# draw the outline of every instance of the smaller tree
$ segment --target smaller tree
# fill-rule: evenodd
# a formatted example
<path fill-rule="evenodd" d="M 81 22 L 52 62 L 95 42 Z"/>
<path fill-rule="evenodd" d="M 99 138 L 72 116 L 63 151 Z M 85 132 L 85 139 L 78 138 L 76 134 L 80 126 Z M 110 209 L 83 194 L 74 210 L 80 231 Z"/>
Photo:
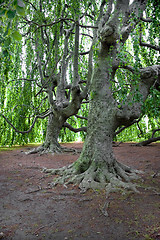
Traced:
<path fill-rule="evenodd" d="M 64 127 L 76 132 L 87 128 L 73 129 L 67 121 L 73 115 L 77 116 L 83 100 L 88 98 L 88 92 L 92 69 L 92 51 L 86 51 L 86 41 L 91 44 L 92 37 L 89 30 L 93 26 L 87 25 L 93 17 L 89 15 L 93 10 L 89 4 L 87 5 L 83 2 L 79 5 L 75 0 L 70 4 L 66 4 L 65 1 L 58 1 L 54 3 L 48 3 L 47 5 L 42 1 L 32 1 L 32 3 L 28 3 L 26 11 L 28 15 L 19 22 L 25 45 L 20 47 L 21 51 L 20 56 L 22 61 L 16 62 L 16 67 L 10 77 L 14 76 L 14 79 L 4 79 L 4 84 L 15 84 L 16 88 L 17 100 L 15 98 L 15 110 L 19 111 L 14 124 L 11 119 L 1 112 L 1 116 L 13 127 L 16 132 L 24 134 L 28 133 L 32 130 L 36 123 L 38 118 L 43 119 L 48 117 L 48 121 L 45 140 L 44 144 L 38 148 L 31 151 L 31 153 L 40 152 L 58 152 L 63 150 L 58 142 L 60 130 Z M 24 120 L 21 126 L 25 130 L 19 130 L 19 123 L 20 118 Z M 20 112 L 20 100 L 24 110 Z M 9 92 L 7 99 L 14 93 Z M 18 64 L 24 68 L 18 70 Z M 26 128 L 30 123 L 31 125 L 28 131 Z M 85 69 L 87 64 L 90 69 Z M 9 112 L 9 106 L 5 107 Z M 31 124 L 31 118 L 35 117 Z M 51 14 L 54 10 L 55 15 Z M 95 12 L 97 7 L 95 3 Z M 25 55 L 25 60 L 22 59 Z M 22 93 L 24 94 L 22 98 Z"/>

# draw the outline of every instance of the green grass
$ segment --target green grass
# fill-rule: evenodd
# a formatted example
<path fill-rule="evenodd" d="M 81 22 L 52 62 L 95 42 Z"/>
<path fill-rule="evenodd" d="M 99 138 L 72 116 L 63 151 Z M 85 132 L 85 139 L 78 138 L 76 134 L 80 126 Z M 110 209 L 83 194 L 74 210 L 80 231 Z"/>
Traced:
<path fill-rule="evenodd" d="M 19 145 L 15 145 L 10 147 L 8 146 L 0 147 L 0 152 L 3 151 L 9 151 L 16 150 L 26 147 L 37 147 L 41 144 L 39 143 L 29 143 L 31 144 Z"/>

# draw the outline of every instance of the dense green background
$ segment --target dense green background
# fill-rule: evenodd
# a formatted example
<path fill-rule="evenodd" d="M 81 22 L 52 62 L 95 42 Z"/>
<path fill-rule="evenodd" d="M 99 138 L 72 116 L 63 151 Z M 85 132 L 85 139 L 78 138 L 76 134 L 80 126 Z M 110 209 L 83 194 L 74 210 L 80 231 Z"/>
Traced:
<path fill-rule="evenodd" d="M 3 1 L 0 5 L 0 96 L 0 113 L 3 113 L 16 128 L 22 131 L 29 129 L 36 114 L 43 112 L 49 107 L 47 101 L 42 102 L 46 95 L 44 92 L 35 97 L 39 90 L 32 79 L 39 81 L 39 74 L 36 67 L 35 53 L 34 46 L 28 36 L 34 38 L 39 36 L 40 32 L 38 30 L 35 35 L 36 26 L 28 27 L 23 21 L 23 17 L 31 18 L 36 24 L 41 24 L 45 21 L 53 22 L 56 14 L 57 18 L 61 15 L 64 4 L 64 0 L 54 1 L 46 1 L 43 5 L 44 12 L 40 14 L 38 7 L 38 2 L 33 0 L 29 2 L 36 6 L 34 7 L 26 1 L 17 0 L 11 1 L 9 5 Z M 154 129 L 159 128 L 160 122 L 160 91 L 153 88 L 150 93 L 146 102 L 143 107 L 141 118 L 139 125 L 135 124 L 126 129 L 114 138 L 117 141 L 140 141 L 150 138 Z M 156 50 L 139 47 L 139 39 L 140 25 L 133 31 L 131 37 L 121 49 L 121 53 L 119 57 L 130 62 L 135 69 L 137 68 L 149 66 L 153 64 L 159 64 L 160 57 Z M 16 133 L 10 125 L 6 121 L 0 114 L 0 146 L 19 144 L 35 142 L 43 142 L 45 138 L 47 119 L 41 120 L 39 119 L 30 133 L 26 134 L 22 134 Z M 159 41 L 160 7 L 156 5 L 156 1 L 151 0 L 148 2 L 147 13 L 153 20 L 151 23 L 145 22 L 141 25 L 141 30 L 143 34 L 144 41 L 155 44 Z M 140 101 L 140 97 L 138 93 L 138 75 L 132 75 L 128 72 L 123 70 L 118 70 L 116 76 L 118 83 L 112 85 L 116 100 L 117 98 L 120 105 L 125 99 L 129 90 L 126 86 L 133 80 L 137 90 L 134 94 L 133 101 Z M 63 129 L 58 140 L 62 142 L 84 140 L 86 134 L 82 132 L 75 134 L 67 129 Z M 70 12 L 67 18 L 74 18 L 77 11 L 84 12 L 87 5 L 86 1 L 82 1 L 78 10 L 77 5 L 77 1 L 71 1 L 67 0 Z M 50 58 L 50 69 L 54 64 L 54 55 L 60 56 L 62 53 L 64 38 L 60 36 L 58 40 L 59 49 L 54 49 Z M 87 57 L 81 57 L 79 68 L 79 74 L 82 80 L 86 80 L 86 71 Z M 72 116 L 68 121 L 75 128 L 87 125 L 87 121 Z M 60 23 L 47 28 L 51 42 L 53 42 L 55 34 L 60 33 Z M 81 109 L 78 114 L 87 117 L 89 106 L 88 104 L 83 104 Z M 96 19 L 98 5 L 97 1 L 93 2 L 92 10 Z M 72 66 L 69 64 L 68 76 L 72 82 Z M 38 42 L 43 54 L 47 53 L 42 42 Z M 95 46 L 94 53 L 94 59 L 97 55 L 97 50 Z M 85 48 L 84 44 L 80 44 L 82 52 Z M 28 30 L 31 35 L 24 35 Z M 69 47 L 72 49 L 72 40 Z M 85 36 L 83 36 L 83 42 L 85 42 Z M 160 133 L 156 132 L 155 137 Z"/>

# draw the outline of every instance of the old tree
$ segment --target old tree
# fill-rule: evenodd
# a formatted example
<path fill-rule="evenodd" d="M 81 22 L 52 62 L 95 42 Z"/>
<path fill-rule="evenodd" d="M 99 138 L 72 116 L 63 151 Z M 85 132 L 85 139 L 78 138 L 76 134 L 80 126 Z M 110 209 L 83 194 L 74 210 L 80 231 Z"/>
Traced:
<path fill-rule="evenodd" d="M 23 17 L 20 23 L 26 47 L 23 51 L 29 57 L 26 61 L 27 68 L 25 73 L 19 75 L 18 85 L 31 91 L 26 101 L 32 108 L 35 118 L 29 130 L 19 131 L 4 114 L 0 114 L 17 132 L 28 133 L 33 127 L 37 119 L 48 117 L 48 123 L 45 141 L 42 146 L 31 152 L 54 152 L 62 150 L 57 140 L 63 126 L 75 131 L 66 121 L 72 116 L 76 115 L 84 102 L 89 101 L 89 108 L 87 133 L 82 152 L 78 160 L 69 166 L 58 169 L 45 169 L 44 172 L 61 175 L 55 179 L 54 184 L 60 183 L 64 184 L 71 183 L 78 184 L 82 190 L 104 188 L 109 185 L 131 188 L 130 180 L 136 178 L 136 171 L 118 162 L 113 155 L 112 146 L 112 141 L 116 131 L 122 126 L 129 126 L 136 120 L 140 118 L 141 114 L 144 110 L 144 103 L 151 91 L 156 87 L 159 92 L 160 65 L 158 65 L 160 48 L 157 44 L 159 31 L 159 20 L 160 16 L 156 1 L 136 0 L 123 0 L 109 1 L 103 0 L 98 2 L 74 1 L 50 3 L 46 4 L 42 1 L 28 1 L 28 15 Z M 29 109 L 24 103 L 24 108 L 30 113 Z M 35 98 L 39 96 L 39 103 Z"/>
<path fill-rule="evenodd" d="M 85 190 L 89 188 L 95 189 L 105 187 L 109 183 L 118 186 L 131 187 L 131 184 L 124 184 L 123 181 L 127 182 L 136 177 L 135 171 L 128 167 L 123 165 L 116 160 L 113 154 L 112 147 L 112 140 L 116 129 L 122 125 L 128 125 L 140 117 L 143 104 L 149 94 L 150 88 L 158 83 L 160 74 L 160 64 L 148 66 L 142 58 L 134 59 L 130 57 L 129 49 L 127 49 L 127 45 L 132 37 L 137 38 L 137 35 L 134 35 L 134 29 L 139 32 L 140 40 L 135 39 L 141 46 L 153 49 L 160 50 L 158 46 L 143 42 L 143 30 L 144 22 L 152 22 L 148 15 L 147 6 L 147 1 L 136 0 L 131 3 L 127 0 L 121 1 L 117 0 L 115 6 L 112 1 L 108 1 L 107 7 L 104 11 L 103 15 L 98 25 L 97 37 L 95 45 L 98 49 L 98 55 L 94 64 L 94 69 L 90 84 L 90 107 L 88 119 L 87 135 L 82 152 L 78 160 L 70 166 L 54 170 L 45 170 L 54 174 L 60 174 L 61 176 L 55 180 L 55 183 L 78 183 L 81 189 Z M 117 93 L 120 86 L 124 89 L 125 95 L 121 100 L 117 98 Z M 120 74 L 125 74 L 125 86 L 122 87 L 119 78 Z M 101 7 L 105 6 L 105 1 L 103 1 Z M 140 46 L 137 46 L 137 51 L 140 51 Z M 122 54 L 125 48 L 125 56 Z"/>

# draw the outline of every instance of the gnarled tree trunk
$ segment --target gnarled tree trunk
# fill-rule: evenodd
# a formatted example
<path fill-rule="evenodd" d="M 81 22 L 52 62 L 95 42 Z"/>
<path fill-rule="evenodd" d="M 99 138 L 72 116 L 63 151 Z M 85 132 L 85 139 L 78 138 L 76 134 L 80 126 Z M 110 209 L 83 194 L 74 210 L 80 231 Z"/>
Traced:
<path fill-rule="evenodd" d="M 128 0 L 121 1 L 117 0 L 115 5 L 115 9 L 112 9 L 112 5 L 109 0 L 108 10 L 101 20 L 98 29 L 99 44 L 100 46 L 99 53 L 97 61 L 95 65 L 90 87 L 90 109 L 88 119 L 87 135 L 82 152 L 78 160 L 69 166 L 58 169 L 45 169 L 45 171 L 55 174 L 60 174 L 60 177 L 54 181 L 54 185 L 58 183 L 64 184 L 69 183 L 73 183 L 78 184 L 82 190 L 102 188 L 107 187 L 110 183 L 111 188 L 115 186 L 135 189 L 134 185 L 130 184 L 130 180 L 137 177 L 137 171 L 125 166 L 117 161 L 114 156 L 112 148 L 112 140 L 115 130 L 122 125 L 127 125 L 140 117 L 142 106 L 148 95 L 151 85 L 152 87 L 160 73 L 160 67 L 156 65 L 136 70 L 122 59 L 120 57 L 120 48 L 127 40 L 131 32 L 138 23 L 139 22 L 146 5 L 146 1 L 135 1 L 131 5 Z M 125 102 L 121 103 L 115 99 L 112 90 L 112 81 L 115 81 L 115 74 L 118 68 L 126 69 L 132 73 L 137 72 L 138 70 L 139 84 L 138 83 L 140 99 L 139 101 L 133 101 L 133 97 L 135 93 L 136 88 L 132 81 L 130 84 L 131 86 L 126 96 Z M 134 12 L 135 18 L 132 18 L 132 12 Z M 123 14 L 122 23 L 120 19 Z"/>
<path fill-rule="evenodd" d="M 61 152 L 62 150 L 61 146 L 58 141 L 58 138 L 61 130 L 64 124 L 65 120 L 66 120 L 62 114 L 57 112 L 56 114 L 51 113 L 48 117 L 48 121 L 46 134 L 45 141 L 42 145 L 35 149 L 33 149 L 27 154 L 36 153 L 45 153 L 49 152 L 54 153 Z"/>
<path fill-rule="evenodd" d="M 57 116 L 50 114 L 48 118 L 48 122 L 46 136 L 45 141 L 41 147 L 44 148 L 45 151 L 52 152 L 59 152 L 61 151 L 61 147 L 59 143 L 58 142 L 58 138 L 63 125 L 65 121 L 65 120 L 61 115 Z"/>

